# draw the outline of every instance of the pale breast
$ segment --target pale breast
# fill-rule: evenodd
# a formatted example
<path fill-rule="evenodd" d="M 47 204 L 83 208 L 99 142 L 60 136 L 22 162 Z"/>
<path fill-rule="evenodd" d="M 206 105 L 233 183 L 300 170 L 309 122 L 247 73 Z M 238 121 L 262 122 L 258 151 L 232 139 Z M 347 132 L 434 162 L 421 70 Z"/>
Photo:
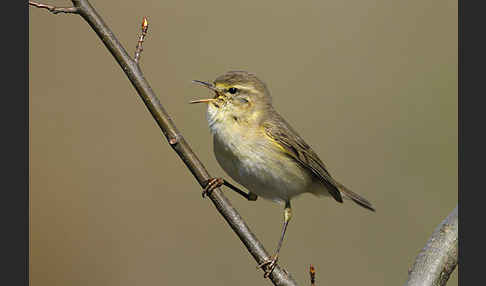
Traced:
<path fill-rule="evenodd" d="M 251 134 L 247 132 L 235 132 L 234 130 L 229 134 L 220 129 L 214 133 L 214 151 L 217 161 L 230 177 L 253 193 L 264 198 L 280 202 L 284 202 L 299 194 L 306 192 L 311 192 L 313 181 L 308 172 L 302 169 L 296 162 L 286 155 L 267 138 L 262 134 Z"/>

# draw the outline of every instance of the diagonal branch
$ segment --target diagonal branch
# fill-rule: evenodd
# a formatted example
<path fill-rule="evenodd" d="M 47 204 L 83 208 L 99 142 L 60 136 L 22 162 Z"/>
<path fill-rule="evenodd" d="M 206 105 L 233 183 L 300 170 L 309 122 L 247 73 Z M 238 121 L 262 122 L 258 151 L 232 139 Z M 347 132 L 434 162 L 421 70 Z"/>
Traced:
<path fill-rule="evenodd" d="M 404 286 L 444 286 L 458 263 L 458 208 L 457 206 L 441 223 L 435 230 L 425 246 L 419 254 L 412 268 L 409 272 L 408 282 Z"/>
<path fill-rule="evenodd" d="M 162 106 L 149 84 L 145 79 L 138 65 L 128 54 L 125 49 L 92 6 L 87 0 L 72 0 L 76 13 L 82 16 L 85 21 L 89 24 L 103 42 L 107 48 L 114 57 L 125 73 L 157 123 L 171 146 L 183 161 L 201 186 L 203 188 L 211 177 L 206 169 L 177 129 L 171 118 Z M 220 189 L 215 189 L 209 196 L 214 205 L 243 243 L 254 258 L 258 264 L 260 264 L 270 259 L 268 254 L 261 243 L 252 232 L 236 210 L 222 193 Z M 269 277 L 274 285 L 298 285 L 289 273 L 277 265 Z M 52 12 L 47 5 L 40 6 L 29 3 L 34 6 L 47 9 Z"/>

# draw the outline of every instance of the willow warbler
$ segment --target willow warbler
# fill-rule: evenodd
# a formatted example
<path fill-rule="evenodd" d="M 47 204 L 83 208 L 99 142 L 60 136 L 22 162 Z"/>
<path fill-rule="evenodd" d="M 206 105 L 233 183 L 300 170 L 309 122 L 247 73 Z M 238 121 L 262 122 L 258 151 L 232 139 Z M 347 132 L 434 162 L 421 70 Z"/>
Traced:
<path fill-rule="evenodd" d="M 214 94 L 213 98 L 190 101 L 193 103 L 207 103 L 207 118 L 214 142 L 214 153 L 218 162 L 225 172 L 237 182 L 249 190 L 248 194 L 240 190 L 223 179 L 213 179 L 209 181 L 203 195 L 218 186 L 224 184 L 241 194 L 249 200 L 255 200 L 259 196 L 285 205 L 283 228 L 275 255 L 267 261 L 258 266 L 265 268 L 265 277 L 267 277 L 275 267 L 285 234 L 287 226 L 292 216 L 290 202 L 292 198 L 303 193 L 309 193 L 320 196 L 331 196 L 338 202 L 342 203 L 343 199 L 349 199 L 367 209 L 374 211 L 372 204 L 361 196 L 349 190 L 333 178 L 324 164 L 317 155 L 272 106 L 272 99 L 266 85 L 255 74 L 242 71 L 231 71 L 219 76 L 214 82 L 192 81 L 211 90 Z"/>

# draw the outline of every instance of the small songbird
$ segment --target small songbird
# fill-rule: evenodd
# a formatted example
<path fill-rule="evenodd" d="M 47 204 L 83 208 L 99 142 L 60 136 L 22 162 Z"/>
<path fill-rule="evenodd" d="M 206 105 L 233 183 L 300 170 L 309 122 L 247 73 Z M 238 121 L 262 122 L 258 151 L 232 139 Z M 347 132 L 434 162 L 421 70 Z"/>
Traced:
<path fill-rule="evenodd" d="M 224 184 L 250 200 L 256 200 L 258 196 L 280 203 L 285 206 L 283 228 L 275 255 L 267 261 L 258 266 L 265 269 L 265 278 L 269 275 L 275 267 L 285 234 L 287 226 L 292 216 L 290 203 L 292 198 L 303 193 L 310 193 L 320 196 L 331 196 L 338 202 L 342 203 L 343 199 L 349 199 L 367 209 L 375 211 L 370 202 L 361 196 L 351 191 L 333 178 L 322 161 L 306 142 L 301 138 L 274 108 L 268 88 L 255 74 L 242 71 L 230 71 L 220 76 L 212 83 L 195 80 L 193 82 L 204 86 L 214 92 L 214 98 L 194 100 L 190 103 L 207 103 L 207 118 L 214 142 L 214 153 L 217 161 L 227 174 L 237 182 L 249 190 L 249 194 L 220 178 L 209 179 L 202 196 Z"/>

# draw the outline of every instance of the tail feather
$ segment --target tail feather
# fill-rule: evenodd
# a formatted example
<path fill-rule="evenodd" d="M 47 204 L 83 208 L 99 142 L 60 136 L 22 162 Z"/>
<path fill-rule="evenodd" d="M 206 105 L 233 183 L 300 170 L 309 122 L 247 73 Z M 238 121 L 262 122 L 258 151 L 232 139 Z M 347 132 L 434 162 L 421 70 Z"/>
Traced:
<path fill-rule="evenodd" d="M 339 190 L 341 191 L 345 198 L 349 198 L 350 199 L 357 204 L 365 208 L 374 212 L 375 212 L 375 210 L 371 203 L 363 197 L 358 194 L 351 191 L 345 187 L 341 184 L 339 184 Z"/>

